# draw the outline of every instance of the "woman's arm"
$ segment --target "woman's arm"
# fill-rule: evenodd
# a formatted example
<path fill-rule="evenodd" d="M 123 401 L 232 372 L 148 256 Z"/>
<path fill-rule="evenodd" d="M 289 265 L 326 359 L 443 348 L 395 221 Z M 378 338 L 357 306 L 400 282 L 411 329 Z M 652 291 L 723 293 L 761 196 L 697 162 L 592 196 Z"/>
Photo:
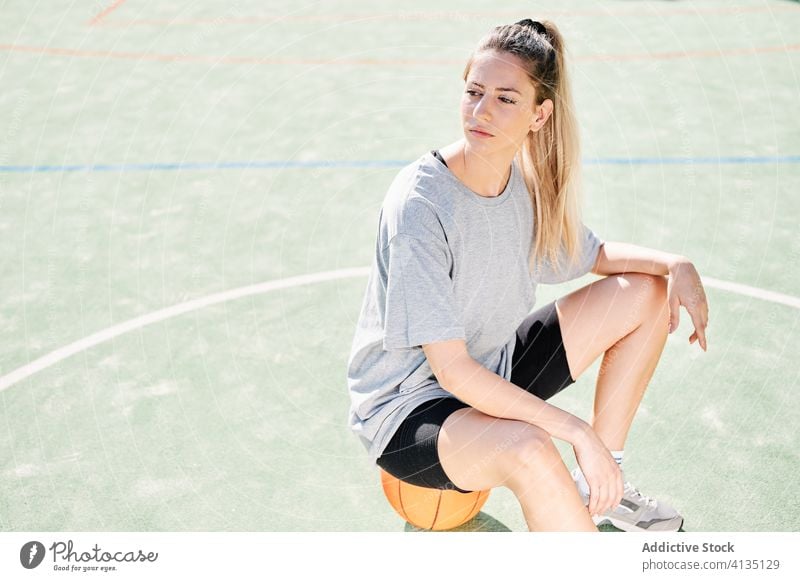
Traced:
<path fill-rule="evenodd" d="M 463 339 L 426 344 L 422 347 L 430 366 L 441 386 L 464 402 L 484 413 L 495 417 L 519 420 L 538 426 L 557 438 L 575 445 L 585 439 L 591 429 L 589 425 L 579 418 L 550 404 L 504 379 L 500 376 L 484 367 L 470 356 Z"/>
<path fill-rule="evenodd" d="M 598 275 L 604 276 L 629 272 L 637 272 L 658 275 L 668 275 L 672 266 L 681 261 L 688 262 L 686 257 L 621 242 L 607 241 L 600 247 L 597 259 L 591 272 Z"/>

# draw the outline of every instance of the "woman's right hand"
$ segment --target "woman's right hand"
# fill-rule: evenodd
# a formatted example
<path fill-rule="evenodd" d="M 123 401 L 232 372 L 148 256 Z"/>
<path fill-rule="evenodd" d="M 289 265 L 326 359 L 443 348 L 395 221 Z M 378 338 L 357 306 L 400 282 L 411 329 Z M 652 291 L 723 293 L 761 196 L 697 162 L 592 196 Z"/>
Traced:
<path fill-rule="evenodd" d="M 614 508 L 621 502 L 624 488 L 622 473 L 612 455 L 591 427 L 587 424 L 580 438 L 572 445 L 579 465 L 589 486 L 590 494 L 588 509 L 592 516 L 602 514 L 609 510 Z"/>

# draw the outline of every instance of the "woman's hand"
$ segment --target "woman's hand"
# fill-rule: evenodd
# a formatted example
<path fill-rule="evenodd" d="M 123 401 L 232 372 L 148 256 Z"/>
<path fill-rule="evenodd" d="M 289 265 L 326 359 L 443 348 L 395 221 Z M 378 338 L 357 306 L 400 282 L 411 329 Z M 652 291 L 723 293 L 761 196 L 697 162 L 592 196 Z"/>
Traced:
<path fill-rule="evenodd" d="M 602 514 L 616 507 L 622 500 L 624 489 L 622 473 L 612 455 L 594 431 L 587 425 L 582 437 L 572 445 L 579 465 L 589 486 L 590 495 L 588 508 L 591 516 Z"/>
<path fill-rule="evenodd" d="M 668 286 L 667 292 L 670 311 L 670 334 L 678 328 L 680 304 L 684 306 L 691 317 L 695 330 L 689 338 L 689 344 L 699 339 L 700 346 L 707 352 L 707 345 L 705 331 L 708 324 L 708 306 L 706 297 L 700 277 L 694 266 L 686 257 L 676 261 L 669 267 Z"/>

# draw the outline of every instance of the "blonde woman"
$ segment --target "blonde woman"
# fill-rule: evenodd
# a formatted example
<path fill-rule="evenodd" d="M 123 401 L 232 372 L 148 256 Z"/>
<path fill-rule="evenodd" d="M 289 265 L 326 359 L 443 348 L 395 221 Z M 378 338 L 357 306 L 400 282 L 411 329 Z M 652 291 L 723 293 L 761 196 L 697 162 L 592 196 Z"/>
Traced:
<path fill-rule="evenodd" d="M 601 239 L 581 222 L 578 130 L 565 63 L 564 41 L 554 23 L 526 20 L 492 29 L 481 41 L 466 65 L 461 110 L 464 139 L 427 153 L 401 170 L 393 181 L 381 208 L 374 260 L 348 363 L 348 384 L 351 397 L 350 426 L 367 450 L 371 461 L 401 479 L 417 485 L 463 492 L 506 486 L 519 501 L 530 531 L 597 531 L 597 524 L 608 522 L 626 531 L 676 531 L 684 519 L 673 507 L 647 497 L 625 480 L 621 468 L 624 446 L 633 418 L 661 355 L 668 333 L 677 327 L 680 304 L 688 310 L 695 328 L 689 340 L 706 349 L 707 302 L 699 275 L 687 257 Z M 592 418 L 587 422 L 544 401 L 571 384 L 602 354 Z M 565 282 L 591 272 L 605 277 L 534 311 L 536 284 Z M 571 443 L 579 467 L 570 474 L 551 438 Z"/>

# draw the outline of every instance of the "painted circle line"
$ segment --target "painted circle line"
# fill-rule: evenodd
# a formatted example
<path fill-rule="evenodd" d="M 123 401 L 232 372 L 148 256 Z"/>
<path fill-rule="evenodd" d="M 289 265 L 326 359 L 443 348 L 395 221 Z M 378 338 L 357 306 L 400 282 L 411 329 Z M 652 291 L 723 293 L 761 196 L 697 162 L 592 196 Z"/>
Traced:
<path fill-rule="evenodd" d="M 184 302 L 143 315 L 102 330 L 49 353 L 0 377 L 0 392 L 25 379 L 75 354 L 89 349 L 99 344 L 131 331 L 209 306 L 249 296 L 290 288 L 334 280 L 367 276 L 370 272 L 370 267 L 355 267 L 290 277 L 229 290 Z M 704 286 L 795 308 L 800 310 L 800 298 L 750 286 L 701 276 Z"/>

